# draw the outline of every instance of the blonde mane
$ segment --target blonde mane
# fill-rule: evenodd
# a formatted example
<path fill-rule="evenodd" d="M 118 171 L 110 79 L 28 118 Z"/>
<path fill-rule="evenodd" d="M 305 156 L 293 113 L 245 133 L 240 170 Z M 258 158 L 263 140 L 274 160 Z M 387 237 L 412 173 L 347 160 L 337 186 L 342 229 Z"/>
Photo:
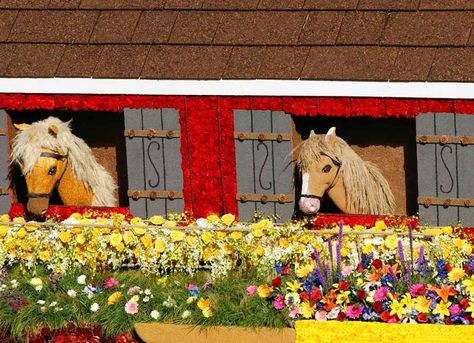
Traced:
<path fill-rule="evenodd" d="M 342 162 L 339 173 L 343 180 L 347 203 L 354 209 L 355 213 L 362 214 L 393 214 L 395 206 L 394 198 L 388 183 L 376 166 L 370 162 L 362 160 L 345 141 L 338 137 L 334 146 L 326 142 L 325 135 L 314 135 L 303 142 L 300 146 L 300 151 L 298 159 L 298 167 L 303 171 L 308 170 L 312 162 L 321 158 L 321 153 L 323 152 L 332 158 Z"/>
<path fill-rule="evenodd" d="M 54 117 L 49 118 L 33 123 L 26 128 L 18 132 L 13 141 L 11 155 L 11 163 L 17 162 L 23 163 L 23 173 L 27 174 L 32 171 L 37 162 L 43 148 L 45 148 L 67 154 L 75 176 L 77 180 L 83 183 L 92 190 L 93 196 L 92 206 L 114 206 L 115 202 L 114 191 L 116 187 L 115 183 L 111 175 L 96 160 L 89 146 L 80 138 L 71 133 L 70 122 L 64 122 Z M 58 129 L 57 139 L 48 133 L 48 128 L 52 125 L 56 125 Z"/>

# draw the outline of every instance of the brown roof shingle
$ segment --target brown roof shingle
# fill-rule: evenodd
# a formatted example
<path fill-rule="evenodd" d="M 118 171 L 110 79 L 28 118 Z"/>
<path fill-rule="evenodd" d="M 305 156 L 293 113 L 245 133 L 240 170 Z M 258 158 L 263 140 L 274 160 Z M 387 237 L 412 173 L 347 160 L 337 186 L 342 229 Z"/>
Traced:
<path fill-rule="evenodd" d="M 385 11 L 352 11 L 346 13 L 337 39 L 337 44 L 355 45 L 364 44 L 370 45 L 379 43 L 381 34 L 382 34 L 387 18 L 389 14 Z"/>
<path fill-rule="evenodd" d="M 169 43 L 184 44 L 211 44 L 222 16 L 222 13 L 218 11 L 188 11 L 186 12 L 180 12 L 173 26 L 173 30 L 169 38 Z"/>
<path fill-rule="evenodd" d="M 61 77 L 92 77 L 95 68 L 100 58 L 100 55 L 103 47 L 99 45 L 68 45 L 65 50 L 56 73 L 56 76 Z"/>
<path fill-rule="evenodd" d="M 0 12 L 0 42 L 6 41 L 8 38 L 12 27 L 15 21 L 18 11 L 8 10 L 9 11 L 4 11 Z"/>
<path fill-rule="evenodd" d="M 169 37 L 178 13 L 173 11 L 143 11 L 141 15 L 137 26 L 134 33 L 132 41 L 135 43 L 164 43 L 168 42 Z"/>
<path fill-rule="evenodd" d="M 132 37 L 141 13 L 140 11 L 102 11 L 98 19 L 90 40 L 91 43 L 125 43 L 130 42 Z"/>

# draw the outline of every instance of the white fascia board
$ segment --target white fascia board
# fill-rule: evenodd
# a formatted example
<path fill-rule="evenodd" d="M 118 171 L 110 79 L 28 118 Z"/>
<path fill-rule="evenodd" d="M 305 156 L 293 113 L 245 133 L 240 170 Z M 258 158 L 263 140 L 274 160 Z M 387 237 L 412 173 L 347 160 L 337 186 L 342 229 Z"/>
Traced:
<path fill-rule="evenodd" d="M 412 98 L 467 99 L 474 99 L 474 83 L 436 82 L 397 82 L 341 81 L 285 80 L 155 80 L 133 79 L 104 79 L 82 78 L 0 78 L 0 93 L 49 94 L 82 94 L 159 95 L 232 96 L 319 96 L 342 97 L 379 97 Z"/>

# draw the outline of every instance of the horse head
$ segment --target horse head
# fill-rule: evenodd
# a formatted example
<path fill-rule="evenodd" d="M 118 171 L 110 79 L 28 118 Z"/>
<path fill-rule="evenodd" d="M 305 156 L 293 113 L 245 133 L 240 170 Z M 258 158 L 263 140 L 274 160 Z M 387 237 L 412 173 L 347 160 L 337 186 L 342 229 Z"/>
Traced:
<path fill-rule="evenodd" d="M 322 151 L 318 151 L 312 154 L 318 158 L 313 158 L 309 161 L 305 157 L 300 155 L 299 162 L 302 180 L 301 196 L 299 202 L 299 207 L 301 211 L 307 214 L 314 214 L 318 212 L 320 208 L 322 198 L 326 192 L 334 187 L 338 181 L 340 175 L 341 161 L 339 157 L 334 154 L 333 148 L 335 147 L 337 140 L 335 127 L 331 127 L 326 135 L 316 135 L 312 130 L 310 134 L 309 143 L 317 142 L 316 146 L 321 147 L 328 147 Z"/>
<path fill-rule="evenodd" d="M 27 208 L 30 213 L 40 215 L 46 211 L 49 205 L 49 199 L 54 189 L 60 181 L 67 169 L 68 159 L 67 153 L 59 149 L 54 149 L 41 147 L 41 151 L 38 159 L 32 168 L 24 169 L 25 161 L 17 161 L 24 175 L 28 191 L 27 195 L 28 199 Z M 57 139 L 59 128 L 55 125 L 50 125 L 47 130 L 51 139 Z M 19 131 L 29 128 L 29 124 L 14 124 Z"/>

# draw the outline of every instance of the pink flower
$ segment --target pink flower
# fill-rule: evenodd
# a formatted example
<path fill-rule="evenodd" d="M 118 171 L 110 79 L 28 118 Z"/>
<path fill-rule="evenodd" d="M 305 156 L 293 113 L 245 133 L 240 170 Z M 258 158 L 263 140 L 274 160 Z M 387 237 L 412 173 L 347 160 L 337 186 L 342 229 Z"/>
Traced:
<path fill-rule="evenodd" d="M 285 300 L 284 296 L 280 294 L 281 295 L 276 296 L 273 302 L 273 305 L 276 310 L 282 310 L 285 306 Z"/>
<path fill-rule="evenodd" d="M 349 276 L 352 272 L 353 271 L 353 267 L 351 266 L 347 266 L 343 267 L 343 268 L 341 272 L 342 276 L 346 277 Z"/>
<path fill-rule="evenodd" d="M 139 293 L 141 289 L 139 288 L 141 287 L 135 286 L 128 289 L 130 290 L 127 291 L 127 295 L 132 296 Z"/>
<path fill-rule="evenodd" d="M 257 291 L 257 286 L 253 285 L 251 285 L 246 288 L 247 294 L 252 296 L 256 295 Z"/>
<path fill-rule="evenodd" d="M 356 305 L 352 304 L 347 307 L 347 313 L 346 313 L 349 318 L 354 319 L 359 318 L 362 313 L 363 307 L 362 305 Z"/>
<path fill-rule="evenodd" d="M 374 296 L 374 299 L 377 301 L 382 301 L 386 299 L 389 291 L 388 288 L 384 287 L 380 287 L 376 292 Z"/>
<path fill-rule="evenodd" d="M 415 284 L 410 287 L 410 294 L 412 297 L 416 297 L 419 296 L 424 295 L 424 294 L 426 290 L 425 286 L 422 284 Z"/>
<path fill-rule="evenodd" d="M 117 279 L 113 278 L 109 278 L 104 282 L 104 286 L 102 286 L 106 289 L 109 289 L 119 285 L 119 281 Z"/>
<path fill-rule="evenodd" d="M 134 314 L 138 313 L 139 304 L 136 301 L 130 300 L 125 304 L 125 312 L 128 314 Z"/>
<path fill-rule="evenodd" d="M 300 308 L 297 306 L 292 306 L 290 309 L 289 317 L 291 318 L 295 318 L 300 312 Z"/>
<path fill-rule="evenodd" d="M 319 321 L 326 321 L 327 319 L 327 312 L 323 310 L 321 311 L 317 311 L 315 315 L 315 319 Z"/>
<path fill-rule="evenodd" d="M 455 304 L 451 306 L 450 305 L 449 310 L 450 314 L 455 315 L 459 315 L 461 313 L 462 309 L 458 304 Z"/>

